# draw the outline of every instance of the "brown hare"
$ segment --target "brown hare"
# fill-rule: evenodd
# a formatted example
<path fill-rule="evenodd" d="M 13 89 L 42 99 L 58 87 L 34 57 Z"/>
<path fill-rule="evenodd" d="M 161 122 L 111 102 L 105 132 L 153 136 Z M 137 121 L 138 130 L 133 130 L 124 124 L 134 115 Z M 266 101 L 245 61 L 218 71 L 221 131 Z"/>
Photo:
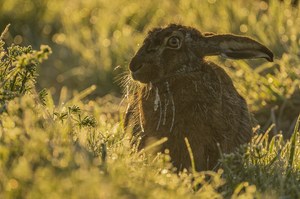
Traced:
<path fill-rule="evenodd" d="M 156 28 L 149 32 L 143 44 L 132 59 L 129 65 L 130 73 L 134 82 L 139 82 L 135 88 L 128 97 L 130 101 L 124 121 L 125 130 L 132 130 L 133 134 L 141 138 L 139 148 L 143 148 L 150 140 L 168 137 L 167 141 L 160 146 L 161 152 L 168 148 L 172 163 L 180 170 L 191 167 L 191 159 L 184 138 L 186 137 L 190 144 L 197 170 L 205 170 L 215 168 L 219 157 L 218 142 L 222 152 L 230 153 L 239 145 L 249 142 L 252 136 L 252 127 L 246 102 L 239 94 L 235 88 L 231 79 L 221 67 L 204 59 L 205 56 L 220 55 L 227 58 L 240 59 L 265 58 L 269 61 L 273 61 L 273 53 L 266 47 L 250 38 L 229 34 L 200 33 L 195 28 L 172 24 L 164 28 Z"/>

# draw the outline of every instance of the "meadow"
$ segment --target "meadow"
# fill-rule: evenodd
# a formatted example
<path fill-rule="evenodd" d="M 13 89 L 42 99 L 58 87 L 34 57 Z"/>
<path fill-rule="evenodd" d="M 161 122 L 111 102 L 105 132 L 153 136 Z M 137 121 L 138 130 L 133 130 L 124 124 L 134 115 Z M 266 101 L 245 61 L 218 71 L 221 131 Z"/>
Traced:
<path fill-rule="evenodd" d="M 0 198 L 300 198 L 300 115 L 300 4 L 293 4 L 288 0 L 283 1 L 275 0 L 264 1 L 186 0 L 147 1 L 125 0 L 108 1 L 104 0 L 64 0 L 24 1 L 18 0 L 2 1 L 0 8 L 0 98 Z M 192 172 L 187 170 L 177 174 L 171 164 L 168 154 L 151 155 L 145 151 L 138 151 L 136 146 L 132 146 L 130 136 L 124 133 L 122 126 L 126 100 L 122 100 L 123 94 L 120 79 L 127 74 L 127 66 L 148 30 L 156 26 L 162 26 L 170 23 L 179 23 L 195 27 L 204 32 L 231 33 L 250 36 L 269 47 L 275 54 L 275 62 L 266 62 L 262 60 L 227 60 L 218 57 L 209 58 L 223 67 L 232 78 L 239 91 L 246 99 L 250 109 L 257 121 L 254 139 L 246 146 L 241 146 L 235 153 L 222 155 L 220 160 L 221 166 L 217 171 Z"/>

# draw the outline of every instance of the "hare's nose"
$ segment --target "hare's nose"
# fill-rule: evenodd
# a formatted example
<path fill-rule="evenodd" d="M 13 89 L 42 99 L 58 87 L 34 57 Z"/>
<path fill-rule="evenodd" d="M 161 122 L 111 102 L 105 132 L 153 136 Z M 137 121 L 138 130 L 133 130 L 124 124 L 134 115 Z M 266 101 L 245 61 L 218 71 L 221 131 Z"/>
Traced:
<path fill-rule="evenodd" d="M 135 72 L 140 69 L 143 65 L 143 64 L 140 60 L 135 57 L 133 58 L 132 59 L 129 65 L 129 67 L 130 71 Z"/>

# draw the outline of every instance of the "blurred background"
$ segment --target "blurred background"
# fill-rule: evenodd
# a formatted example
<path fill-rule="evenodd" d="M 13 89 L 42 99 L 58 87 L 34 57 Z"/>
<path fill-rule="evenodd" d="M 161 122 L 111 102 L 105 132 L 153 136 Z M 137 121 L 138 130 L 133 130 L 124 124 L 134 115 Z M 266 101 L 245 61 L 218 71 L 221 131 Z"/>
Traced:
<path fill-rule="evenodd" d="M 227 60 L 216 57 L 211 59 L 223 66 L 233 79 L 236 86 L 242 95 L 247 99 L 249 107 L 262 127 L 266 129 L 273 123 L 277 125 L 272 130 L 275 135 L 281 130 L 291 133 L 300 109 L 300 94 L 299 90 L 300 64 L 300 25 L 299 2 L 290 0 L 282 1 L 278 0 L 262 1 L 257 0 L 249 1 L 237 0 L 233 1 L 219 0 L 154 0 L 148 1 L 126 0 L 116 0 L 112 1 L 102 0 L 45 0 L 41 1 L 31 0 L 12 0 L 0 2 L 0 29 L 3 30 L 7 24 L 11 24 L 9 32 L 5 39 L 7 45 L 14 43 L 21 46 L 32 45 L 34 49 L 38 49 L 41 44 L 48 44 L 52 49 L 53 53 L 47 61 L 39 68 L 38 89 L 48 88 L 56 100 L 59 96 L 63 86 L 70 92 L 82 90 L 95 84 L 98 89 L 89 97 L 94 99 L 108 94 L 119 97 L 123 96 L 119 78 L 126 73 L 128 63 L 141 43 L 147 31 L 156 26 L 162 26 L 171 23 L 179 23 L 195 27 L 204 32 L 231 33 L 250 36 L 269 47 L 275 53 L 275 61 L 271 63 L 261 60 Z"/>

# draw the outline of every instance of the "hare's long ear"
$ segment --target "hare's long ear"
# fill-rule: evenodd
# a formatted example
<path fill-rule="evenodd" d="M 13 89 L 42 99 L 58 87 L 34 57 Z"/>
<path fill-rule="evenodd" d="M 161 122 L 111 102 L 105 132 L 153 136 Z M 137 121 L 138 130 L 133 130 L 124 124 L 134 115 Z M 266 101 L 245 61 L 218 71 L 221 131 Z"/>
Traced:
<path fill-rule="evenodd" d="M 200 45 L 203 56 L 220 55 L 226 58 L 239 59 L 243 59 L 264 58 L 269 61 L 273 61 L 273 53 L 265 46 L 254 40 L 247 37 L 240 36 L 228 34 L 221 35 L 207 34 L 201 39 L 203 39 Z"/>

